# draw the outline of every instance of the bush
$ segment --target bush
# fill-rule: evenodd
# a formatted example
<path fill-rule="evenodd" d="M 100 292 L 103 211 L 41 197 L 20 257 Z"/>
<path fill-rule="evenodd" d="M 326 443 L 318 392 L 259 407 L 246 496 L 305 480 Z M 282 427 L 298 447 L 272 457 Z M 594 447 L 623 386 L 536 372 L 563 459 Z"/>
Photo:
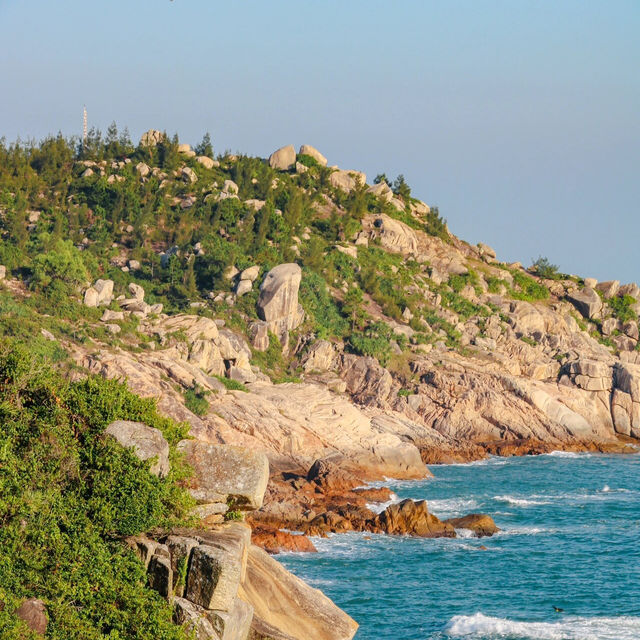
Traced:
<path fill-rule="evenodd" d="M 299 298 L 303 308 L 310 318 L 319 337 L 324 338 L 331 336 L 342 337 L 348 332 L 349 323 L 341 314 L 335 302 L 329 293 L 325 280 L 318 274 L 304 268 L 299 293 Z"/>
<path fill-rule="evenodd" d="M 557 265 L 553 264 L 545 257 L 540 256 L 532 265 L 532 269 L 535 270 L 536 274 L 545 279 L 559 279 L 563 276 L 559 273 Z"/>
<path fill-rule="evenodd" d="M 638 319 L 637 313 L 633 310 L 632 305 L 636 304 L 636 300 L 631 295 L 623 295 L 625 296 L 611 298 L 607 302 L 612 310 L 614 316 L 623 322 L 627 322 Z"/>
<path fill-rule="evenodd" d="M 5 343 L 0 348 L 0 521 L 0 599 L 5 605 L 0 612 L 2 639 L 15 640 L 29 637 L 12 614 L 21 600 L 30 596 L 44 600 L 50 622 L 46 637 L 58 640 L 120 638 L 180 640 L 186 637 L 183 630 L 173 624 L 171 606 L 147 586 L 145 567 L 120 539 L 156 527 L 167 527 L 184 522 L 193 501 L 175 482 L 185 477 L 186 471 L 176 453 L 175 444 L 187 430 L 158 415 L 153 401 L 139 399 L 118 382 L 91 377 L 71 384 L 23 347 Z M 169 478 L 162 479 L 148 473 L 150 461 L 142 462 L 134 454 L 103 434 L 104 428 L 114 419 L 136 420 L 161 429 L 171 445 L 172 469 Z"/>
<path fill-rule="evenodd" d="M 524 274 L 519 271 L 512 271 L 514 284 L 518 289 L 511 288 L 510 293 L 511 297 L 515 299 L 527 301 L 535 301 L 548 299 L 549 295 L 549 289 L 531 277 Z"/>
<path fill-rule="evenodd" d="M 183 393 L 186 408 L 196 415 L 201 417 L 207 414 L 209 409 L 209 404 L 206 398 L 206 392 L 196 385 L 194 388 L 188 389 Z"/>
<path fill-rule="evenodd" d="M 248 392 L 247 387 L 242 383 L 232 379 L 221 376 L 215 376 L 215 378 L 219 380 L 228 390 L 234 390 L 239 391 Z"/>

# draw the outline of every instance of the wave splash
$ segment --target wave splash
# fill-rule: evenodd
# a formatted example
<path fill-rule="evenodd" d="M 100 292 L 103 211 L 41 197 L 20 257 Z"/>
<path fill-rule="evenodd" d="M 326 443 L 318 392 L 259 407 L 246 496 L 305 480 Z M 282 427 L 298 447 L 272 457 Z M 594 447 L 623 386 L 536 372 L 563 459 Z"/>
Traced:
<path fill-rule="evenodd" d="M 636 640 L 640 634 L 640 617 L 625 616 L 614 618 L 567 617 L 555 623 L 535 622 L 526 622 L 488 616 L 479 612 L 473 615 L 465 615 L 454 616 L 446 626 L 445 632 L 449 638 L 463 638 L 525 640 Z"/>

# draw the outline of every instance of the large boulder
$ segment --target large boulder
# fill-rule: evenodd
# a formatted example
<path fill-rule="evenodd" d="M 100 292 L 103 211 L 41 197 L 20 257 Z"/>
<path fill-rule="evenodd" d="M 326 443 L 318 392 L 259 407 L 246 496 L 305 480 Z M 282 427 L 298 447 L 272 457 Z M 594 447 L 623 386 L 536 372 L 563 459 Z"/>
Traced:
<path fill-rule="evenodd" d="M 94 283 L 93 288 L 98 292 L 98 300 L 97 298 L 98 305 L 109 305 L 113 299 L 113 295 L 114 281 L 107 279 L 99 279 Z"/>
<path fill-rule="evenodd" d="M 199 504 L 226 503 L 238 509 L 252 510 L 261 508 L 269 476 L 269 465 L 266 455 L 262 452 L 235 446 L 212 444 L 195 440 L 183 440 L 178 445 L 178 450 L 182 452 L 194 471 L 193 475 L 188 481 L 191 494 Z"/>
<path fill-rule="evenodd" d="M 300 155 L 307 155 L 311 157 L 317 161 L 321 166 L 327 166 L 327 159 L 318 150 L 313 147 L 309 145 L 301 145 L 299 152 Z"/>
<path fill-rule="evenodd" d="M 140 142 L 140 146 L 154 147 L 161 142 L 166 138 L 165 134 L 161 131 L 150 129 L 141 136 Z"/>
<path fill-rule="evenodd" d="M 386 182 L 382 181 L 381 182 L 373 185 L 366 190 L 376 196 L 385 202 L 389 202 L 394 197 L 393 192 L 389 185 Z"/>
<path fill-rule="evenodd" d="M 263 629 L 271 628 L 282 635 L 254 635 L 258 638 L 273 637 L 280 639 L 289 637 L 298 640 L 350 640 L 356 633 L 358 626 L 356 622 L 340 609 L 326 596 L 320 591 L 311 587 L 292 574 L 260 548 L 252 545 L 249 552 L 246 578 L 240 586 L 239 597 L 253 606 L 254 614 L 260 621 Z"/>
<path fill-rule="evenodd" d="M 269 329 L 278 336 L 284 345 L 288 342 L 288 332 L 299 326 L 304 318 L 304 313 L 298 302 L 298 293 L 302 275 L 301 268 L 296 263 L 285 263 L 275 267 L 267 273 L 260 287 L 260 293 L 257 304 L 257 311 L 260 318 L 268 323 Z"/>
<path fill-rule="evenodd" d="M 585 318 L 590 319 L 596 317 L 601 311 L 603 304 L 601 298 L 595 290 L 589 287 L 586 287 L 579 291 L 572 292 L 567 294 L 567 298 Z"/>
<path fill-rule="evenodd" d="M 418 251 L 418 239 L 415 232 L 407 225 L 384 214 L 382 214 L 375 219 L 373 223 L 373 234 L 379 237 L 382 247 L 388 251 L 405 255 L 416 255 Z"/>
<path fill-rule="evenodd" d="M 170 469 L 169 458 L 169 445 L 159 430 L 138 422 L 119 420 L 109 424 L 105 431 L 106 434 L 112 437 L 124 447 L 132 448 L 135 455 L 142 461 L 157 458 L 150 468 L 150 473 L 162 477 L 168 475 Z"/>
<path fill-rule="evenodd" d="M 366 174 L 356 171 L 350 171 L 337 169 L 330 174 L 329 179 L 330 184 L 335 188 L 339 189 L 348 193 L 354 190 L 358 184 L 365 185 L 366 183 Z"/>
<path fill-rule="evenodd" d="M 374 527 L 388 534 L 399 535 L 407 535 L 419 537 L 455 537 L 455 530 L 452 524 L 440 521 L 437 517 L 429 513 L 426 501 L 415 501 L 407 499 L 395 504 L 391 505 L 378 515 L 374 521 Z"/>
<path fill-rule="evenodd" d="M 636 300 L 640 301 L 640 287 L 635 283 L 629 283 L 631 284 L 626 284 L 619 287 L 618 294 L 621 296 L 628 295 L 632 297 Z"/>
<path fill-rule="evenodd" d="M 296 161 L 296 152 L 292 144 L 281 148 L 272 153 L 269 159 L 269 164 L 272 168 L 285 171 L 288 170 L 294 166 Z"/>
<path fill-rule="evenodd" d="M 611 298 L 617 294 L 620 287 L 620 282 L 617 280 L 608 281 L 600 282 L 595 287 L 598 291 L 602 293 L 605 299 Z"/>

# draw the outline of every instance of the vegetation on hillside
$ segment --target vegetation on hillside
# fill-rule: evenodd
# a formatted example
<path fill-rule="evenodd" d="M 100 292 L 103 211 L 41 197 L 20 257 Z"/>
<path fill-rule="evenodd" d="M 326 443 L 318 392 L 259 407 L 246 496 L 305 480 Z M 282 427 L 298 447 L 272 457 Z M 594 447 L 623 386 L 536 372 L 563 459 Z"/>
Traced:
<path fill-rule="evenodd" d="M 171 606 L 146 585 L 146 570 L 136 556 L 121 539 L 157 527 L 166 528 L 183 521 L 193 501 L 176 483 L 188 473 L 173 447 L 186 435 L 186 429 L 157 414 L 154 402 L 136 397 L 121 383 L 92 376 L 72 383 L 24 345 L 5 340 L 0 346 L 0 552 L 0 627 L 3 639 L 29 638 L 26 627 L 12 615 L 22 599 L 35 597 L 44 601 L 49 619 L 47 637 L 61 640 L 185 638 L 183 631 L 171 622 Z M 165 480 L 149 474 L 150 461 L 143 462 L 102 432 L 115 419 L 137 420 L 161 430 L 171 445 L 171 473 Z"/>

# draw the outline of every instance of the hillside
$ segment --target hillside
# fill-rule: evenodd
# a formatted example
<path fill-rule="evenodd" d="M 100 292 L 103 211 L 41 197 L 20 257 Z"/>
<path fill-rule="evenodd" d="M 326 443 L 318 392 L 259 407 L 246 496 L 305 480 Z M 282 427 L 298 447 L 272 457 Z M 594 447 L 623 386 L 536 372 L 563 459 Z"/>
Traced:
<path fill-rule="evenodd" d="M 215 157 L 208 136 L 194 149 L 156 130 L 147 132 L 136 147 L 112 125 L 105 138 L 93 131 L 85 146 L 58 136 L 36 144 L 0 145 L 0 329 L 6 350 L 21 348 L 54 367 L 55 375 L 76 385 L 90 374 L 121 380 L 138 396 L 157 399 L 158 413 L 186 425 L 195 445 L 178 445 L 195 479 L 175 478 L 201 505 L 199 526 L 208 530 L 248 512 L 255 543 L 272 551 L 311 544 L 307 538 L 285 533 L 284 528 L 315 534 L 353 529 L 422 535 L 454 535 L 452 526 L 420 511 L 422 529 L 403 511 L 377 517 L 366 505 L 388 499 L 386 490 L 362 489 L 363 482 L 386 477 L 413 479 L 429 474 L 424 464 L 471 460 L 487 456 L 539 453 L 556 449 L 622 451 L 635 447 L 640 436 L 639 286 L 561 274 L 543 258 L 532 267 L 501 263 L 491 247 L 470 245 L 452 234 L 438 211 L 413 196 L 403 177 L 369 179 L 362 172 L 333 168 L 313 146 L 283 147 L 265 160 L 226 153 Z M 267 454 L 270 483 L 258 489 L 225 490 L 222 509 L 212 509 L 221 499 L 199 498 L 209 480 L 197 447 L 230 446 L 241 459 L 228 475 L 240 485 L 240 467 L 253 479 L 261 459 L 246 456 Z M 269 606 L 238 577 L 235 590 L 255 611 L 254 638 L 297 638 L 295 629 L 270 618 Z M 166 524 L 153 520 L 121 535 L 138 534 Z M 102 417 L 101 429 L 113 420 L 148 420 L 124 415 Z M 268 563 L 254 550 L 254 570 L 259 573 Z M 202 533 L 187 535 L 196 547 L 208 544 Z M 345 638 L 356 632 L 350 621 L 342 620 Z M 491 533 L 487 523 L 473 525 L 478 534 Z M 29 594 L 16 591 L 7 601 Z"/>

